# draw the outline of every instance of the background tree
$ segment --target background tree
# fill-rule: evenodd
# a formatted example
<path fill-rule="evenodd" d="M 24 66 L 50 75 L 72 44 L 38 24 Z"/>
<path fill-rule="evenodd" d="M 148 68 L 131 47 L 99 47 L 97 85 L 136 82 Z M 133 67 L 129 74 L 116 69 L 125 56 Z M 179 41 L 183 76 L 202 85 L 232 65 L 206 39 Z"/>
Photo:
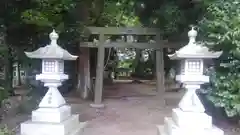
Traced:
<path fill-rule="evenodd" d="M 201 34 L 206 42 L 206 45 L 213 50 L 218 51 L 222 49 L 223 53 L 219 60 L 215 61 L 216 69 L 216 73 L 213 77 L 212 81 L 212 85 L 210 93 L 209 98 L 215 105 L 219 107 L 223 107 L 226 113 L 229 117 L 236 116 L 240 114 L 240 96 L 239 92 L 240 86 L 240 73 L 239 75 L 240 67 L 240 7 L 240 2 L 237 0 L 215 0 L 210 2 L 206 3 L 208 5 L 207 12 L 204 17 L 202 21 L 200 22 Z"/>

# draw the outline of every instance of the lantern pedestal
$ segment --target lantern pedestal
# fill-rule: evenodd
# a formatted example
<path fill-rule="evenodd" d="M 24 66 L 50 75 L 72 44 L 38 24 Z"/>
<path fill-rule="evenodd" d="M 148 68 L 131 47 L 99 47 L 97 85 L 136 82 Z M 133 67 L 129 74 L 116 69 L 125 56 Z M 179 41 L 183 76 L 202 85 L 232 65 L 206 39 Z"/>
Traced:
<path fill-rule="evenodd" d="M 196 93 L 196 90 L 200 88 L 200 85 L 206 82 L 208 82 L 209 78 L 208 76 L 200 75 L 179 75 L 175 78 L 179 81 L 180 81 L 186 85 L 187 91 L 180 102 L 178 106 L 178 108 L 173 109 L 172 112 L 172 117 L 165 117 L 163 126 L 157 126 L 158 134 L 159 135 L 224 135 L 224 132 L 220 129 L 212 125 L 212 117 L 203 112 L 205 112 L 205 111 L 204 107 L 198 97 Z"/>
<path fill-rule="evenodd" d="M 60 86 L 62 81 L 68 79 L 68 76 L 64 74 L 41 74 L 36 76 L 36 79 L 41 81 L 44 82 L 44 85 L 49 88 L 48 91 L 41 101 L 39 105 L 39 108 L 33 111 L 32 110 L 32 115 L 31 120 L 29 120 L 23 123 L 21 123 L 21 135 L 54 135 L 52 134 L 59 135 L 79 135 L 82 131 L 86 124 L 87 123 L 80 123 L 79 120 L 79 115 L 72 115 L 71 112 L 71 106 L 67 105 L 64 99 L 58 89 L 56 88 Z"/>
<path fill-rule="evenodd" d="M 180 108 L 176 108 L 172 110 L 172 117 L 165 117 L 164 120 L 164 125 L 161 125 L 157 126 L 157 134 L 160 135 L 224 135 L 224 132 L 220 129 L 213 125 L 212 124 L 212 117 L 203 112 L 200 112 L 184 111 Z"/>
<path fill-rule="evenodd" d="M 157 126 L 158 130 L 158 135 L 222 135 L 224 134 L 223 131 L 215 126 L 213 126 L 210 128 L 205 128 L 201 127 L 202 125 L 196 124 L 196 122 L 191 123 L 187 123 L 189 125 L 187 127 L 182 127 L 178 125 L 176 125 L 175 121 L 171 118 L 165 118 L 164 123 L 166 124 L 163 126 Z M 195 126 L 191 126 L 194 127 L 192 130 L 190 125 L 195 125 Z M 197 126 L 201 126 L 198 128 L 196 128 Z"/>
<path fill-rule="evenodd" d="M 81 123 L 77 122 L 79 121 L 78 115 L 73 115 L 64 120 L 63 121 L 58 123 L 48 122 L 38 122 L 31 120 L 25 122 L 21 124 L 21 135 L 55 135 L 53 134 L 62 135 L 80 135 L 80 134 L 85 126 L 85 123 Z M 43 111 L 42 113 L 43 113 L 42 117 L 46 116 L 46 113 L 45 115 Z M 55 114 L 51 115 L 52 116 Z M 39 116 L 41 116 L 40 114 Z M 56 114 L 57 116 L 57 113 Z"/>

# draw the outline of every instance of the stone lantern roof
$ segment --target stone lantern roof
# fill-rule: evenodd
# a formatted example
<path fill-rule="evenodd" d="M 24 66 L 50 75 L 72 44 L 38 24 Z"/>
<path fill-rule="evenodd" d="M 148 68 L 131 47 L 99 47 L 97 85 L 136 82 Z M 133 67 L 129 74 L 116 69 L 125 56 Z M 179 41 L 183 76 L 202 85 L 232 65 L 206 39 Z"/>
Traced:
<path fill-rule="evenodd" d="M 71 60 L 76 60 L 78 56 L 72 55 L 66 50 L 61 47 L 57 44 L 57 41 L 59 37 L 57 33 L 56 33 L 54 29 L 53 32 L 49 34 L 49 35 L 51 42 L 50 44 L 45 46 L 46 47 L 41 47 L 35 51 L 31 52 L 25 52 L 26 55 L 30 58 L 47 59 L 54 59 Z"/>
<path fill-rule="evenodd" d="M 170 59 L 177 59 L 194 58 L 217 58 L 223 53 L 221 52 L 214 52 L 210 51 L 207 47 L 203 46 L 204 44 L 201 42 L 196 42 L 196 38 L 198 33 L 197 32 L 194 28 L 193 26 L 190 31 L 188 33 L 189 41 L 187 45 L 181 48 L 173 54 L 169 55 L 168 55 Z"/>

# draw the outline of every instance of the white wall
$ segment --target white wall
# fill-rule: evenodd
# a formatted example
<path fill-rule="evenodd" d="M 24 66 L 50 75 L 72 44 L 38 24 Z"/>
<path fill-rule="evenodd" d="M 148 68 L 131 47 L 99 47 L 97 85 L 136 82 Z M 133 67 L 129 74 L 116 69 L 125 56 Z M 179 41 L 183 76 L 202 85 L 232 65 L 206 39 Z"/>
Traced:
<path fill-rule="evenodd" d="M 13 66 L 13 82 L 12 83 L 13 87 L 15 87 L 19 85 L 18 82 L 19 82 L 18 79 L 19 78 L 18 75 L 18 67 L 16 62 Z M 24 84 L 25 84 L 26 80 L 26 73 L 24 69 L 20 66 L 20 75 L 21 83 Z"/>

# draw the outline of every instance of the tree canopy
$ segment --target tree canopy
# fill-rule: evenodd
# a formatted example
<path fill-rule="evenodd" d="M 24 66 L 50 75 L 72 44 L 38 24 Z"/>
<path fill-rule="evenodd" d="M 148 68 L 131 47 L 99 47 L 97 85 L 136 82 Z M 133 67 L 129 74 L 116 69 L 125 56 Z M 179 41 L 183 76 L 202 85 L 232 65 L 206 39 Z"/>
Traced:
<path fill-rule="evenodd" d="M 240 97 L 239 93 L 240 85 L 239 80 L 240 82 L 240 73 L 239 75 L 240 67 L 240 23 L 240 2 L 237 0 L 215 0 L 215 1 L 208 3 L 207 11 L 205 15 L 200 23 L 200 27 L 207 46 L 213 50 L 218 51 L 220 50 L 223 51 L 223 55 L 221 57 L 216 63 L 217 64 L 216 73 L 213 78 L 212 83 L 210 98 L 213 103 L 217 106 L 224 108 L 228 116 L 235 116 L 240 114 Z"/>

